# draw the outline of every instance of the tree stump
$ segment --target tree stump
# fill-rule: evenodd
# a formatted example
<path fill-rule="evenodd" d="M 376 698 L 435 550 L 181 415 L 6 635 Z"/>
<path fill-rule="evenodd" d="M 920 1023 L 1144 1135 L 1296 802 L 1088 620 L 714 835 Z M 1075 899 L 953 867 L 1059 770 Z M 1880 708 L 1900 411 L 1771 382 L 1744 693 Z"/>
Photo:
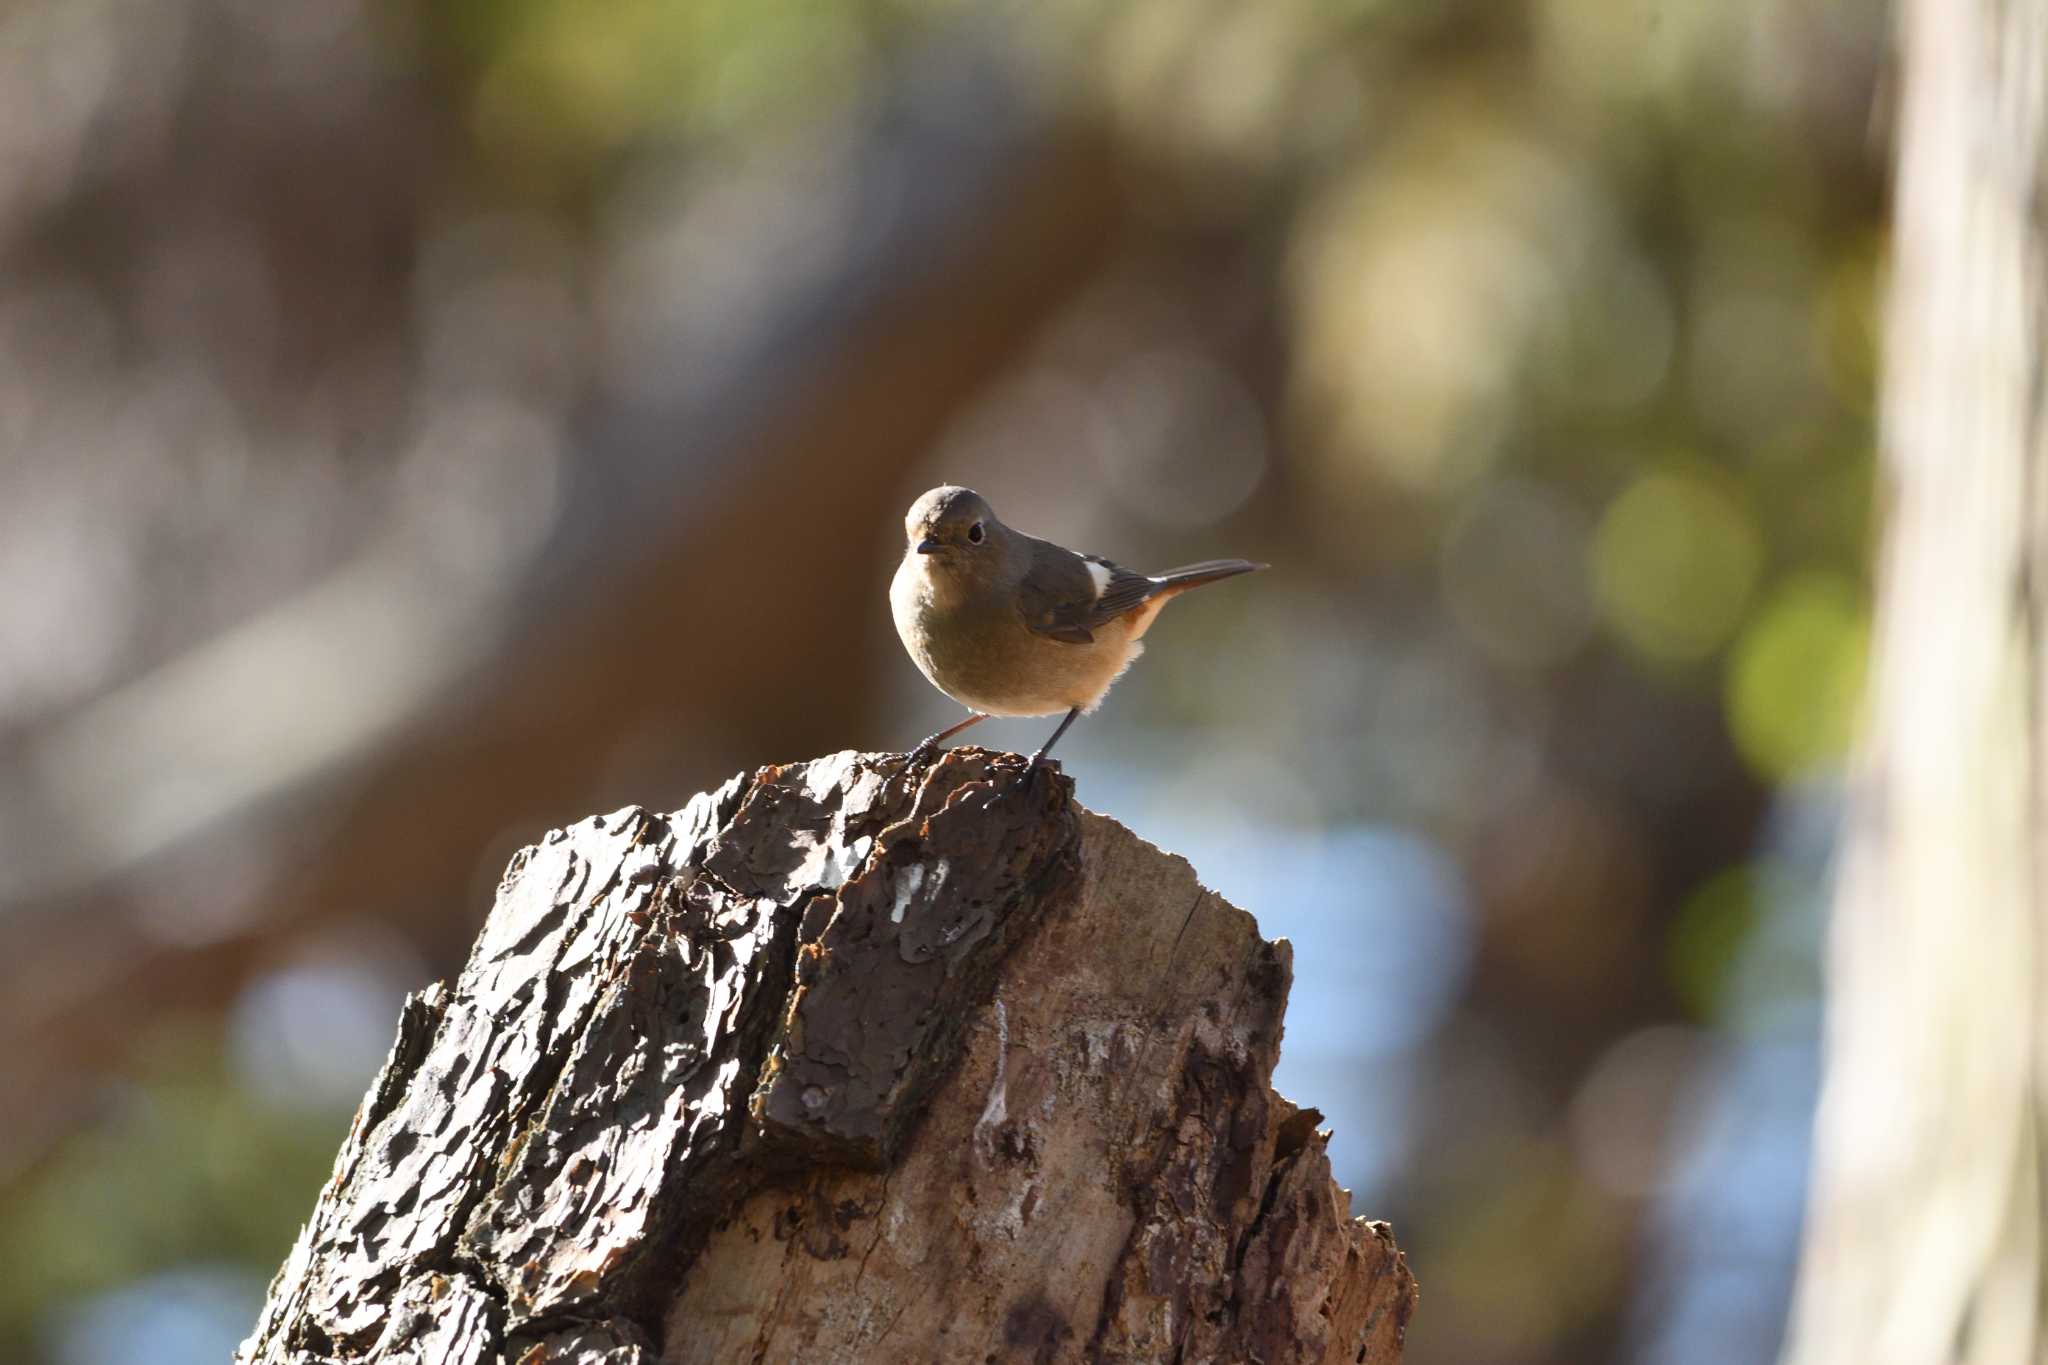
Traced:
<path fill-rule="evenodd" d="M 967 748 L 914 771 L 900 757 L 848 753 L 742 775 L 665 817 L 632 807 L 555 832 L 515 856 L 459 979 L 418 993 L 239 1361 L 466 1362 L 1261 1361 L 1397 1361 L 1416 1288 L 1386 1226 L 1353 1219 L 1331 1179 L 1318 1119 L 1270 1090 L 1290 975 L 1290 949 L 1198 883 L 1190 865 L 1071 802 L 1071 782 L 1050 769 L 1029 780 L 1018 758 Z"/>

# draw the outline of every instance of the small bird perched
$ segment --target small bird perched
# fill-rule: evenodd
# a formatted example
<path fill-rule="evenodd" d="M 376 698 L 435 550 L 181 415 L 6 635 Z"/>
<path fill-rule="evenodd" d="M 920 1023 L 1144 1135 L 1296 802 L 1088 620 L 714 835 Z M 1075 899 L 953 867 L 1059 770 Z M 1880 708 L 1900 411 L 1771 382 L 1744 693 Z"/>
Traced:
<path fill-rule="evenodd" d="M 969 488 L 948 485 L 932 489 L 913 502 L 905 520 L 907 549 L 892 582 L 890 597 L 896 628 L 911 657 L 934 686 L 970 710 L 968 718 L 923 740 L 910 755 L 913 762 L 928 756 L 941 741 L 991 716 L 1016 717 L 1067 714 L 1032 759 L 1031 772 L 1079 715 L 1095 710 L 1115 680 L 1142 651 L 1141 639 L 1167 600 L 1191 588 L 1268 566 L 1239 559 L 1208 560 L 1149 577 L 1013 530 L 999 521 L 985 500 Z"/>

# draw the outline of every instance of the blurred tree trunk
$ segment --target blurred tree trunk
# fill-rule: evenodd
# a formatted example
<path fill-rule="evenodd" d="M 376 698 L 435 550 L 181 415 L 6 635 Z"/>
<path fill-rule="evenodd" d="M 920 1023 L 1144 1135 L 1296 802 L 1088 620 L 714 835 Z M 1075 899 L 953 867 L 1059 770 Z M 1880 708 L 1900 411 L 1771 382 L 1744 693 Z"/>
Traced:
<path fill-rule="evenodd" d="M 1826 1079 L 1817 1123 L 1815 1188 L 1787 1359 L 1797 1365 L 1908 1365 L 1950 1361 L 2002 1365 L 2046 1358 L 2042 1125 L 2048 1093 L 2048 850 L 2043 557 L 2048 545 L 2042 498 L 2048 470 L 2048 172 L 2048 0 L 1912 0 L 1903 7 L 1905 73 L 1883 415 L 1885 525 L 1867 748 L 1857 785 L 1832 930 Z"/>
<path fill-rule="evenodd" d="M 1290 973 L 1290 950 L 1198 884 L 1189 865 L 1072 804 L 1065 778 L 1023 783 L 1017 760 L 955 750 L 925 774 L 904 776 L 900 759 L 848 754 L 742 776 L 668 817 L 630 809 L 559 831 L 514 859 L 462 976 L 409 1000 L 397 1039 L 240 1361 L 637 1362 L 1014 1360 L 1396 1362 L 1416 1291 L 1385 1227 L 1352 1219 L 1331 1177 L 1317 1118 L 1270 1091 Z"/>

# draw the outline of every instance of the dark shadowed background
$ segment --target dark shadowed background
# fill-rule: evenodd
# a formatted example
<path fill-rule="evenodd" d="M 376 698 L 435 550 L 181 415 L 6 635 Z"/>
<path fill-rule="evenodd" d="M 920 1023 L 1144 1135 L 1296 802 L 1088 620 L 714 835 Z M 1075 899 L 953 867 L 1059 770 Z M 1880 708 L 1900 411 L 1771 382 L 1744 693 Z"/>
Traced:
<path fill-rule="evenodd" d="M 1796 1247 L 1817 1065 L 1819 913 L 1865 646 L 1888 16 L 1849 0 L 1140 0 L 1116 5 L 697 0 L 19 0 L 0 27 L 0 1309 L 0 1358 L 67 1365 L 218 1363 L 244 1332 L 393 1033 L 401 995 L 456 969 L 507 856 L 550 826 L 629 802 L 670 809 L 739 768 L 850 747 L 897 750 L 958 715 L 901 655 L 884 600 L 906 504 L 936 481 L 971 483 L 1014 525 L 1145 569 L 1230 553 L 1276 566 L 1175 605 L 1135 670 L 1059 750 L 1084 802 L 1180 853 L 1298 954 L 1280 1089 L 1326 1113 L 1355 1213 L 1392 1219 L 1424 1290 L 1409 1349 L 1415 1365 L 1767 1361 L 1777 1349 Z M 991 723 L 975 739 L 1029 751 L 1051 722 Z"/>

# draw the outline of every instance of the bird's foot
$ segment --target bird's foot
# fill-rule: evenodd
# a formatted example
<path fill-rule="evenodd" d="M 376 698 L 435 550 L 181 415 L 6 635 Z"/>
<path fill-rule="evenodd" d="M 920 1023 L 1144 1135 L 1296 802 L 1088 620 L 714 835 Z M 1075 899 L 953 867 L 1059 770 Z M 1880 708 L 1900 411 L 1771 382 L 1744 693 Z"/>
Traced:
<path fill-rule="evenodd" d="M 971 712 L 967 719 L 937 732 L 923 740 L 905 755 L 903 771 L 907 773 L 929 765 L 933 760 L 942 742 L 987 718 L 986 713 Z"/>
<path fill-rule="evenodd" d="M 1011 792 L 1021 792 L 1027 796 L 1036 796 L 1052 778 L 1053 769 L 1042 752 L 1033 755 L 1026 765 L 1019 781 L 1005 785 L 992 775 L 992 789 L 987 800 L 982 803 L 983 811 L 992 808 Z"/>

